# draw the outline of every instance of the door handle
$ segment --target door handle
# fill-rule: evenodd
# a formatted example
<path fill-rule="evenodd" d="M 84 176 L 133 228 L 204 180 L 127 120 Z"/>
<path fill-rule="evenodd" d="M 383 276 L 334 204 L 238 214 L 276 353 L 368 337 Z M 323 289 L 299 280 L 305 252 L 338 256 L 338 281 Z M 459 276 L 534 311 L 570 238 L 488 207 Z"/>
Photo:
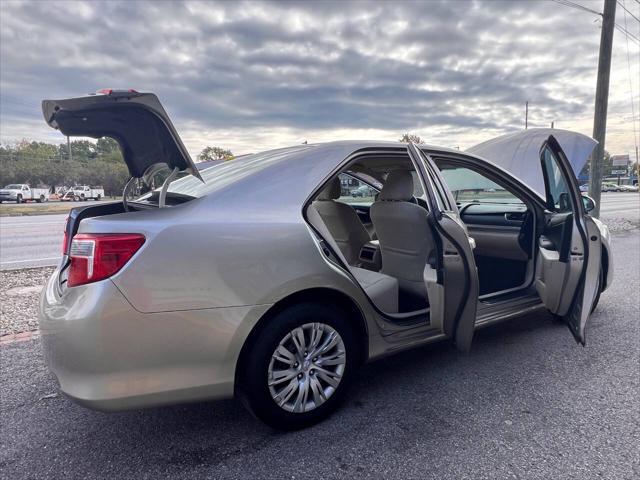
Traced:
<path fill-rule="evenodd" d="M 510 221 L 521 221 L 524 219 L 525 213 L 521 212 L 510 212 L 504 214 L 505 220 Z"/>
<path fill-rule="evenodd" d="M 469 236 L 468 239 L 470 245 L 472 250 L 475 250 L 476 246 L 476 242 L 474 238 Z"/>

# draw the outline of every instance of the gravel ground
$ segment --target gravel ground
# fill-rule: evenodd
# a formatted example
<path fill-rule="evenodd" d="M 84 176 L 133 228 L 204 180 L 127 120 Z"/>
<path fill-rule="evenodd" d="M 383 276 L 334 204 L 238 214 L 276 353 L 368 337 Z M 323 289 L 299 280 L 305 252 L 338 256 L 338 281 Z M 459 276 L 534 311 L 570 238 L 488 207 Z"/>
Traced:
<path fill-rule="evenodd" d="M 632 230 L 636 229 L 640 226 L 635 222 L 625 218 L 604 218 L 603 221 L 609 228 L 611 233 L 623 232 Z"/>
<path fill-rule="evenodd" d="M 35 268 L 31 269 L 0 271 L 0 327 L 0 336 L 9 334 L 35 330 L 38 328 L 37 321 L 37 307 L 39 294 L 46 280 L 53 270 L 52 266 L 45 268 Z"/>

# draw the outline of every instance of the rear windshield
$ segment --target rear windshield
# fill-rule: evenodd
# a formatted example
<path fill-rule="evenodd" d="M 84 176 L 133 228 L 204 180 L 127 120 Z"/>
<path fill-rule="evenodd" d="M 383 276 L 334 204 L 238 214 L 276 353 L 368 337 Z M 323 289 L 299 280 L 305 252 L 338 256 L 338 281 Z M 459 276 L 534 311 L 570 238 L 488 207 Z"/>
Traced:
<path fill-rule="evenodd" d="M 199 171 L 205 183 L 187 173 L 182 173 L 169 186 L 167 193 L 167 198 L 174 197 L 178 199 L 185 200 L 201 197 L 251 175 L 280 161 L 294 153 L 310 148 L 308 145 L 292 147 L 243 156 L 211 165 L 207 164 Z M 170 173 L 168 169 L 160 173 L 160 178 L 155 178 L 152 190 L 140 196 L 137 201 L 156 203 L 163 179 Z"/>

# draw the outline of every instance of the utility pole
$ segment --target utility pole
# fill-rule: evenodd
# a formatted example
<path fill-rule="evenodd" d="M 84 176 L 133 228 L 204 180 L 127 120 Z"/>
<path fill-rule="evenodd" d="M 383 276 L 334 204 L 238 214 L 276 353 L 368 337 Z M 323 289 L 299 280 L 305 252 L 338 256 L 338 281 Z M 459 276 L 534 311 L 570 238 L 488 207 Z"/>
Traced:
<path fill-rule="evenodd" d="M 526 101 L 525 106 L 525 130 L 528 129 L 528 101 Z"/>
<path fill-rule="evenodd" d="M 608 100 L 612 45 L 615 20 L 616 0 L 605 0 L 604 5 L 598 66 L 593 137 L 598 143 L 590 159 L 589 193 L 595 202 L 595 208 L 591 213 L 595 218 L 599 217 L 600 211 L 601 190 L 603 171 Z"/>
<path fill-rule="evenodd" d="M 69 159 L 70 161 L 73 160 L 72 155 L 70 144 L 70 138 L 71 137 L 67 136 L 67 143 Z"/>

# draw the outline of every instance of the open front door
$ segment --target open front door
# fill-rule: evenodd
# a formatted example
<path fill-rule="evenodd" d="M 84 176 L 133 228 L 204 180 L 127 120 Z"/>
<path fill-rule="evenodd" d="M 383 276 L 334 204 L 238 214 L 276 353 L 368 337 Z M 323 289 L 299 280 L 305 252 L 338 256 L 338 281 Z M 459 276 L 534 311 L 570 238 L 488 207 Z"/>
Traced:
<path fill-rule="evenodd" d="M 536 288 L 542 300 L 550 311 L 562 317 L 569 327 L 577 342 L 585 345 L 585 330 L 599 286 L 601 262 L 601 243 L 600 232 L 592 218 L 586 213 L 575 175 L 567 158 L 559 144 L 553 136 L 549 136 L 542 146 L 540 153 L 547 207 L 546 224 L 543 234 L 540 238 L 536 270 Z"/>
<path fill-rule="evenodd" d="M 430 158 L 414 145 L 410 144 L 408 150 L 415 164 L 419 166 L 427 187 L 427 197 L 429 205 L 429 220 L 438 236 L 437 258 L 433 258 L 425 270 L 425 281 L 431 303 L 431 296 L 438 294 L 441 308 L 434 316 L 442 319 L 442 330 L 453 338 L 458 349 L 464 351 L 469 351 L 472 342 L 475 325 L 479 287 L 478 278 L 473 252 L 473 241 L 468 235 L 466 228 L 460 218 L 455 201 L 440 174 L 438 169 Z"/>

